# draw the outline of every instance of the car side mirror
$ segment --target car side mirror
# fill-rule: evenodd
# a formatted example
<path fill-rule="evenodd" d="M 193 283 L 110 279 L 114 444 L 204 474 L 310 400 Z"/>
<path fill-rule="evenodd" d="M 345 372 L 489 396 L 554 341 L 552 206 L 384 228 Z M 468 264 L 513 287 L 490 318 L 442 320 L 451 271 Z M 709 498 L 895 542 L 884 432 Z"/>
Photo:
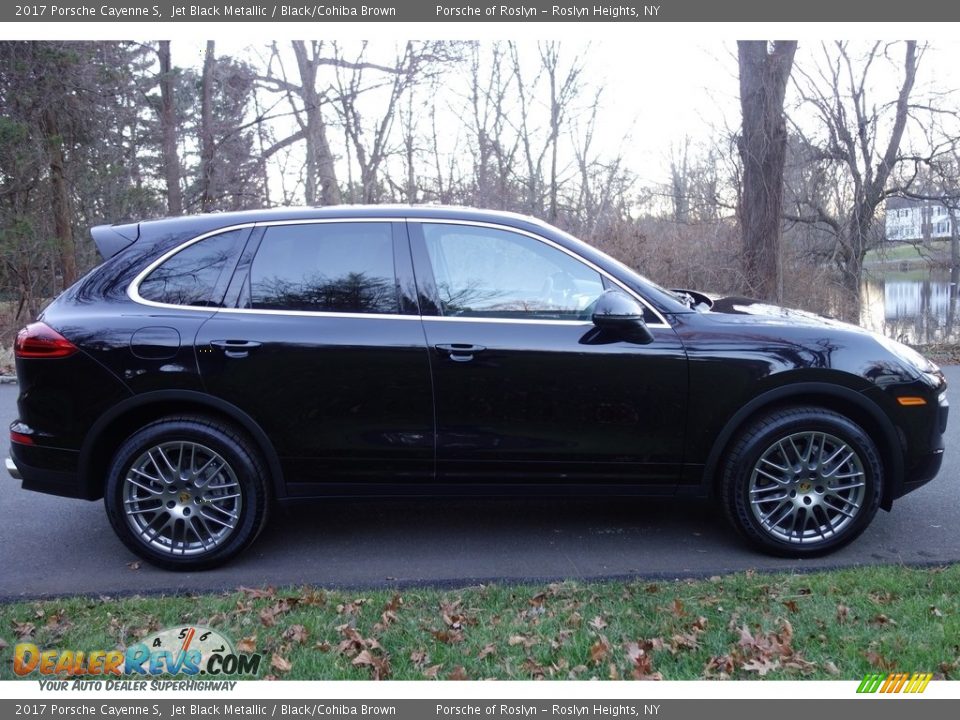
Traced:
<path fill-rule="evenodd" d="M 653 342 L 653 336 L 643 319 L 644 310 L 642 305 L 632 297 L 619 290 L 607 290 L 598 298 L 593 309 L 592 320 L 594 324 L 598 329 L 615 334 L 625 339 L 642 344 Z"/>

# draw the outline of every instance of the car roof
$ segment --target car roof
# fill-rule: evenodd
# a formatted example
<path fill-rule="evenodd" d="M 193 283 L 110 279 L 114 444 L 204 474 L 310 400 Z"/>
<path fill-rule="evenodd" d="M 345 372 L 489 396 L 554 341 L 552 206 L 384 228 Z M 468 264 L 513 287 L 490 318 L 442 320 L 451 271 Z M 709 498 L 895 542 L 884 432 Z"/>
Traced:
<path fill-rule="evenodd" d="M 184 216 L 141 221 L 142 231 L 160 231 L 166 226 L 177 226 L 181 228 L 188 224 L 205 228 L 214 228 L 251 223 L 287 220 L 353 218 L 361 217 L 378 218 L 395 218 L 458 219 L 480 222 L 548 227 L 545 223 L 533 217 L 511 212 L 452 206 L 432 205 L 409 205 L 392 204 L 388 205 L 344 205 L 313 207 L 281 207 L 253 210 L 208 213 L 200 215 Z"/>

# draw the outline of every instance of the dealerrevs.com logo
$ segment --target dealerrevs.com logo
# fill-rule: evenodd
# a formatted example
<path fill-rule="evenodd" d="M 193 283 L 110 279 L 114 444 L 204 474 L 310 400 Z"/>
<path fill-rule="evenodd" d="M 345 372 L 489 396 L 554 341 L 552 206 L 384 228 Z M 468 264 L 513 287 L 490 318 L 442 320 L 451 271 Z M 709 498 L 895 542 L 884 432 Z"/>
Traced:
<path fill-rule="evenodd" d="M 218 631 L 203 626 L 187 626 L 164 629 L 122 650 L 107 650 L 41 649 L 33 643 L 22 643 L 15 646 L 13 664 L 14 673 L 20 677 L 44 677 L 105 679 L 168 676 L 182 676 L 212 678 L 255 676 L 259 673 L 262 656 L 258 654 L 237 653 L 230 639 Z M 146 689 L 139 687 L 126 687 L 117 683 L 110 683 L 117 689 Z"/>

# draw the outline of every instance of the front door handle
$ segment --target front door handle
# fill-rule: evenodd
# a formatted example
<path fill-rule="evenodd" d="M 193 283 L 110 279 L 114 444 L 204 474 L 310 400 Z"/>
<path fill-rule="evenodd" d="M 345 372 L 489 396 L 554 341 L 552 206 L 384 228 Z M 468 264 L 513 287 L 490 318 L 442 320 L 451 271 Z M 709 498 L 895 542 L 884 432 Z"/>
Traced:
<path fill-rule="evenodd" d="M 456 362 L 469 362 L 474 359 L 474 355 L 485 350 L 485 346 L 463 343 L 454 343 L 452 344 L 442 344 L 434 346 L 437 351 L 448 356 L 452 360 Z"/>
<path fill-rule="evenodd" d="M 234 358 L 243 358 L 247 357 L 250 351 L 260 347 L 261 343 L 255 341 L 235 340 L 212 340 L 209 344 L 224 351 L 225 357 Z"/>

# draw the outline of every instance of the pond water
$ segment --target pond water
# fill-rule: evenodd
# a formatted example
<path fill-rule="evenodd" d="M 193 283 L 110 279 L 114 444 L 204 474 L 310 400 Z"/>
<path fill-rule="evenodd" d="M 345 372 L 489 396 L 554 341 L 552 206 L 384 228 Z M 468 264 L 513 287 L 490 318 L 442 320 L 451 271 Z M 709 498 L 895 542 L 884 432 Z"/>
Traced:
<path fill-rule="evenodd" d="M 901 341 L 916 344 L 960 342 L 960 309 L 958 299 L 958 282 L 960 278 L 960 268 L 949 269 L 924 267 L 906 270 L 870 269 L 863 285 L 861 299 L 861 325 Z"/>

